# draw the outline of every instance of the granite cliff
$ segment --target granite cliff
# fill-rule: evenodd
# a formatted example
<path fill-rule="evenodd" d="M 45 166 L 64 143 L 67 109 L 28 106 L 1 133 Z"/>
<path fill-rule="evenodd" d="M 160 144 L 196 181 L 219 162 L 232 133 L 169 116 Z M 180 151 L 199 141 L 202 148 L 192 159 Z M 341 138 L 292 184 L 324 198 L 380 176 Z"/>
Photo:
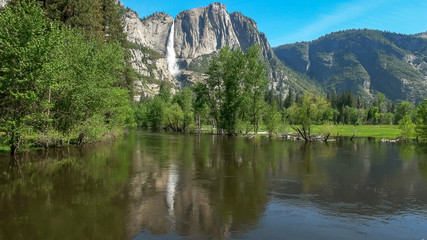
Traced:
<path fill-rule="evenodd" d="M 139 83 L 143 90 L 147 82 L 154 84 L 148 91 L 144 90 L 146 94 L 157 87 L 161 81 L 166 81 L 174 85 L 178 88 L 192 83 L 206 77 L 205 73 L 211 56 L 222 48 L 228 46 L 234 49 L 240 48 L 244 51 L 252 45 L 257 44 L 261 47 L 263 60 L 266 64 L 266 71 L 270 82 L 269 87 L 285 97 L 290 88 L 294 91 L 322 91 L 306 77 L 285 66 L 278 60 L 269 44 L 265 35 L 259 31 L 256 22 L 238 12 L 229 14 L 225 6 L 220 3 L 214 3 L 206 7 L 197 8 L 180 12 L 175 19 L 165 13 L 156 13 L 143 19 L 139 18 L 136 12 L 128 10 L 123 16 L 125 31 L 128 35 L 128 41 L 139 47 L 132 48 L 134 66 L 141 75 Z M 176 54 L 176 61 L 183 73 L 174 78 L 167 70 L 166 60 L 168 37 L 174 25 L 173 48 Z M 144 60 L 144 56 L 150 58 L 149 54 L 145 55 L 139 48 L 149 49 L 151 52 L 155 52 L 156 58 L 150 60 L 157 66 L 150 68 Z"/>

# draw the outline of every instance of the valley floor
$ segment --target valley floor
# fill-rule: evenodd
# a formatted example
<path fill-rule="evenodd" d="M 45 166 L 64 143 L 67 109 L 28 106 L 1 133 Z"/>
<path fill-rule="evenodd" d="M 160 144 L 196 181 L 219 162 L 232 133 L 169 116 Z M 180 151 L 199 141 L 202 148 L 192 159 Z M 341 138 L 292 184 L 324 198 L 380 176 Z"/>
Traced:
<path fill-rule="evenodd" d="M 345 137 L 352 137 L 356 129 L 355 137 L 371 137 L 385 139 L 393 139 L 397 138 L 401 136 L 401 131 L 398 125 L 342 125 L 312 125 L 312 134 L 321 134 L 327 132 L 331 132 L 331 137 L 339 135 Z M 278 133 L 293 133 L 295 132 L 290 126 L 283 127 Z M 208 133 L 212 131 L 211 125 L 204 125 L 201 131 Z M 258 134 L 263 135 L 269 134 L 262 125 L 258 133 Z"/>

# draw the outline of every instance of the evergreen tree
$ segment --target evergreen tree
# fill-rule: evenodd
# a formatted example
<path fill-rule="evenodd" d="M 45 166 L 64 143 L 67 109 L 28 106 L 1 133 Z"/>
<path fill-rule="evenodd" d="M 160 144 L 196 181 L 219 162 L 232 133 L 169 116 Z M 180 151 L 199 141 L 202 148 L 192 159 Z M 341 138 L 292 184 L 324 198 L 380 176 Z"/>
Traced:
<path fill-rule="evenodd" d="M 103 25 L 104 21 L 102 11 L 102 6 L 99 0 L 68 0 L 68 3 L 65 9 L 64 15 L 65 23 L 73 28 L 78 27 L 83 29 L 88 37 L 96 39 L 101 41 L 105 39 L 104 27 Z"/>
<path fill-rule="evenodd" d="M 395 122 L 399 122 L 402 119 L 407 115 L 412 116 L 414 111 L 415 111 L 415 106 L 407 101 L 401 101 L 397 106 L 394 112 L 395 114 Z"/>
<path fill-rule="evenodd" d="M 289 94 L 286 97 L 284 103 L 284 107 L 287 108 L 291 107 L 294 102 L 294 94 L 292 90 L 289 90 Z"/>
<path fill-rule="evenodd" d="M 122 44 L 122 47 L 126 42 L 126 34 L 124 33 L 123 24 L 121 18 L 121 13 L 120 6 L 116 5 L 116 0 L 102 0 L 103 25 L 105 34 L 107 37 L 107 42 L 111 43 L 118 42 Z"/>
<path fill-rule="evenodd" d="M 418 136 L 418 137 L 423 138 L 427 138 L 427 99 L 424 99 L 424 101 L 420 103 L 418 107 L 417 106 L 416 121 L 416 127 L 415 129 Z"/>

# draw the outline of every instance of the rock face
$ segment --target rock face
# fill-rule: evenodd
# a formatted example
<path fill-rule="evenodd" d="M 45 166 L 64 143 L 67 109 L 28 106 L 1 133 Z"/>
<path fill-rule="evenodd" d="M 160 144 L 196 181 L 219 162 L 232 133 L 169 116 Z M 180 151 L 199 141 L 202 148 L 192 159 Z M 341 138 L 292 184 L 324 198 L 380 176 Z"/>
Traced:
<path fill-rule="evenodd" d="M 185 61 L 187 66 L 191 61 L 191 60 L 202 55 L 209 54 L 218 50 L 226 46 L 230 46 L 232 48 L 236 48 L 240 45 L 232 25 L 230 17 L 224 5 L 219 3 L 215 3 L 208 6 L 185 11 L 179 13 L 175 20 L 175 47 L 177 54 L 181 61 Z"/>
<path fill-rule="evenodd" d="M 127 11 L 122 17 L 124 24 L 124 30 L 127 35 L 127 40 L 133 44 L 130 50 L 133 59 L 131 59 L 133 67 L 139 75 L 138 80 L 135 85 L 135 100 L 139 100 L 142 95 L 148 96 L 152 96 L 158 93 L 160 82 L 166 82 L 174 86 L 178 86 L 178 83 L 172 76 L 168 69 L 167 61 L 165 57 L 166 53 L 166 48 L 169 32 L 173 22 L 173 18 L 165 13 L 157 13 L 145 19 L 141 20 L 136 12 L 132 11 Z"/>
<path fill-rule="evenodd" d="M 275 52 L 282 62 L 302 73 L 308 74 L 312 78 L 319 82 L 328 91 L 333 90 L 337 92 L 350 91 L 369 97 L 378 91 L 383 93 L 391 100 L 408 100 L 412 102 L 418 102 L 427 96 L 427 40 L 423 34 L 413 35 L 406 35 L 370 30 L 349 30 L 330 34 L 308 43 L 307 42 L 285 45 L 275 48 Z"/>
<path fill-rule="evenodd" d="M 9 0 L 0 0 L 0 7 L 4 7 L 7 3 Z"/>
<path fill-rule="evenodd" d="M 170 30 L 173 22 L 173 18 L 165 13 L 156 13 L 146 18 L 141 20 L 136 12 L 129 11 L 124 14 L 124 29 L 128 36 L 128 41 L 145 46 L 166 55 L 166 50 L 167 42 Z"/>
<path fill-rule="evenodd" d="M 314 85 L 308 81 L 302 79 L 291 69 L 285 66 L 278 60 L 268 42 L 265 34 L 259 32 L 255 21 L 237 12 L 229 14 L 225 6 L 220 3 L 214 3 L 208 6 L 184 11 L 178 14 L 175 19 L 164 13 L 156 13 L 146 18 L 141 20 L 135 12 L 129 10 L 123 17 L 125 31 L 128 35 L 128 41 L 156 51 L 166 57 L 167 52 L 167 43 L 173 21 L 174 23 L 174 47 L 177 58 L 177 62 L 183 72 L 175 79 L 166 71 L 167 67 L 162 60 L 158 59 L 154 71 L 148 72 L 147 62 L 139 61 L 140 57 L 148 57 L 142 53 L 133 52 L 134 58 L 134 67 L 145 77 L 149 76 L 158 80 L 171 82 L 178 86 L 185 86 L 206 78 L 206 72 L 211 56 L 222 48 L 228 45 L 232 49 L 240 48 L 244 51 L 252 45 L 257 44 L 261 47 L 263 59 L 266 65 L 267 76 L 270 80 L 270 88 L 278 92 L 284 97 L 290 89 L 297 91 L 301 91 L 315 89 Z"/>

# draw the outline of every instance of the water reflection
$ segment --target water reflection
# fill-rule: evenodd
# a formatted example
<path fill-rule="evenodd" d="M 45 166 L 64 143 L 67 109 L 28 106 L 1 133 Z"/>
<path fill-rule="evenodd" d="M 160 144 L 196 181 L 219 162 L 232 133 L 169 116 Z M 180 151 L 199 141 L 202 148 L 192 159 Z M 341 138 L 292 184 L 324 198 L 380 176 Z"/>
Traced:
<path fill-rule="evenodd" d="M 235 138 L 205 135 L 170 135 L 158 133 L 137 132 L 113 144 L 88 146 L 84 149 L 61 149 L 57 151 L 28 153 L 21 156 L 21 167 L 10 167 L 8 156 L 4 156 L 0 163 L 0 204 L 0 239 L 177 239 L 188 238 L 193 239 L 276 238 L 285 234 L 291 239 L 315 238 L 320 239 L 355 239 L 359 238 L 384 239 L 389 232 L 411 239 L 425 239 L 423 225 L 427 219 L 427 153 L 424 146 L 409 144 L 383 144 L 369 139 L 341 140 L 337 142 L 308 144 L 268 138 L 248 139 L 243 137 Z"/>

